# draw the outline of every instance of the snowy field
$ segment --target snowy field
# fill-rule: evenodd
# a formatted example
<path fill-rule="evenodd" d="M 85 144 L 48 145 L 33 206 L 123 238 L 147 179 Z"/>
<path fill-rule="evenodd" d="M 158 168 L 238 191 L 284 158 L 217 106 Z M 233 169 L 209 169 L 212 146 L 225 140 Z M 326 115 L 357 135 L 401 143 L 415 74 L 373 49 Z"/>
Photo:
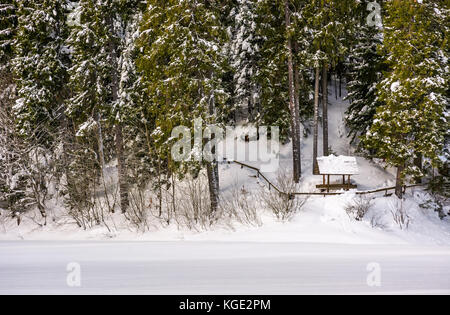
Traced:
<path fill-rule="evenodd" d="M 351 245 L 295 243 L 155 242 L 2 242 L 0 246 L 0 294 L 24 293 L 29 294 L 186 294 L 190 295 L 205 294 L 245 295 L 252 294 L 450 294 L 450 248 L 429 246 L 371 245 Z M 81 287 L 69 287 L 67 280 L 69 273 L 66 266 L 74 262 L 80 266 Z M 379 268 L 379 286 L 372 286 L 371 269 L 374 264 Z"/>

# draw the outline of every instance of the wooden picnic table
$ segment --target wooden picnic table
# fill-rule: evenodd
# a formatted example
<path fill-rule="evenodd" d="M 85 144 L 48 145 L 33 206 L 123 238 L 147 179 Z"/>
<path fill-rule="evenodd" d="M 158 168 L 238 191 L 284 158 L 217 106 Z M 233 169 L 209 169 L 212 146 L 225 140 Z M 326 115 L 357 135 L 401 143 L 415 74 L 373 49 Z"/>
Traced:
<path fill-rule="evenodd" d="M 319 174 L 323 176 L 323 184 L 315 186 L 322 191 L 326 190 L 328 193 L 331 190 L 344 190 L 357 189 L 357 185 L 352 184 L 351 177 L 358 174 L 359 170 L 356 158 L 354 157 L 343 156 L 339 156 L 330 155 L 330 156 L 317 158 L 317 160 L 319 167 Z M 342 183 L 338 183 L 334 184 L 331 183 L 331 176 L 342 176 Z"/>

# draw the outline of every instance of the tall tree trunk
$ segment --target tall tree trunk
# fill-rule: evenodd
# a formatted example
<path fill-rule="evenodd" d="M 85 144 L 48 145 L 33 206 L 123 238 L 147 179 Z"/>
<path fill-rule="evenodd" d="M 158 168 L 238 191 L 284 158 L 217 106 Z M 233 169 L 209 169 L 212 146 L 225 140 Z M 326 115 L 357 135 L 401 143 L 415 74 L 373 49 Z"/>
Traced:
<path fill-rule="evenodd" d="M 299 70 L 298 61 L 294 59 L 294 69 L 295 91 L 294 93 L 295 99 L 296 118 L 295 119 L 298 125 L 297 129 L 298 131 L 298 148 L 299 146 L 298 154 L 298 158 L 299 178 L 302 174 L 301 157 L 301 140 L 302 134 L 301 130 L 300 103 L 300 87 L 303 83 L 303 78 L 300 74 Z M 298 42 L 294 39 L 294 51 L 296 57 L 299 52 Z"/>
<path fill-rule="evenodd" d="M 219 199 L 219 192 L 217 188 L 218 186 L 217 177 L 217 173 L 215 169 L 216 164 L 218 163 L 210 162 L 212 163 L 207 163 L 207 172 L 209 188 L 210 196 L 211 210 L 211 214 L 213 214 L 217 211 L 218 207 Z"/>
<path fill-rule="evenodd" d="M 404 166 L 399 166 L 397 167 L 396 186 L 395 192 L 396 196 L 400 199 L 403 199 L 403 176 L 402 174 L 404 170 Z"/>
<path fill-rule="evenodd" d="M 213 160 L 215 161 L 207 163 L 207 172 L 209 187 L 211 207 L 211 214 L 217 213 L 219 202 L 219 193 L 220 189 L 219 174 L 218 163 L 216 159 Z M 214 115 L 215 109 L 215 102 L 214 93 L 213 93 L 210 100 L 209 107 L 209 113 L 211 116 Z M 217 147 L 212 148 L 212 153 L 215 155 Z M 213 139 L 216 138 L 214 134 L 210 137 Z"/>
<path fill-rule="evenodd" d="M 318 135 L 319 107 L 319 99 L 320 77 L 320 69 L 318 66 L 315 70 L 315 87 L 314 110 L 314 119 L 313 152 L 313 174 L 315 175 L 319 175 L 319 169 L 317 160 L 318 154 Z"/>
<path fill-rule="evenodd" d="M 127 176 L 127 168 L 125 163 L 123 139 L 123 133 L 122 124 L 119 120 L 115 122 L 116 148 L 116 153 L 118 164 L 117 169 L 118 173 L 118 177 L 120 200 L 121 212 L 125 214 L 129 206 L 129 195 Z M 119 48 L 115 42 L 112 39 L 109 43 L 109 54 L 113 65 L 111 73 L 111 84 L 112 102 L 115 103 L 118 101 L 119 81 L 118 69 L 119 69 L 117 52 Z M 108 21 L 111 35 L 112 37 L 115 33 L 113 16 L 109 16 Z"/>
<path fill-rule="evenodd" d="M 323 120 L 323 148 L 324 156 L 328 156 L 329 154 L 328 128 L 328 71 L 326 63 L 325 62 L 323 69 L 323 75 L 322 79 L 323 87 Z"/>
<path fill-rule="evenodd" d="M 287 45 L 288 51 L 288 65 L 289 87 L 289 105 L 291 117 L 291 127 L 293 147 L 293 178 L 295 183 L 299 183 L 301 174 L 301 162 L 300 139 L 300 121 L 299 108 L 298 95 L 296 98 L 296 86 L 294 72 L 293 52 L 292 45 L 292 41 L 291 37 L 292 36 L 288 35 Z M 289 34 L 291 25 L 290 18 L 290 14 L 289 5 L 287 0 L 285 0 L 285 7 L 286 29 L 287 33 Z M 298 74 L 298 68 L 297 71 Z"/>
<path fill-rule="evenodd" d="M 122 124 L 117 122 L 115 127 L 116 143 L 116 151 L 118 163 L 117 167 L 118 173 L 118 181 L 119 185 L 120 201 L 121 209 L 122 213 L 126 213 L 129 206 L 129 195 L 128 197 L 129 189 L 127 177 L 127 171 L 125 159 L 124 154 L 123 135 Z"/>
<path fill-rule="evenodd" d="M 423 169 L 423 157 L 421 153 L 418 153 L 416 158 L 414 160 L 414 164 L 421 172 Z M 422 184 L 422 178 L 417 178 L 416 180 L 416 184 Z"/>
<path fill-rule="evenodd" d="M 253 83 L 252 86 L 252 91 L 250 99 L 251 101 L 251 107 L 249 111 L 249 121 L 250 123 L 254 123 L 255 121 L 255 114 L 257 111 L 257 100 L 256 96 L 258 93 L 257 87 L 255 83 Z"/>
<path fill-rule="evenodd" d="M 215 180 L 216 188 L 215 186 L 217 193 L 217 199 L 219 199 L 220 183 L 219 174 L 219 170 L 218 163 L 217 160 L 214 164 L 214 170 Z"/>
<path fill-rule="evenodd" d="M 336 73 L 334 77 L 335 93 L 335 97 L 337 101 L 338 99 L 338 91 L 337 82 L 338 78 Z"/>
<path fill-rule="evenodd" d="M 162 185 L 162 175 L 161 164 L 161 160 L 162 159 L 158 158 L 158 202 L 159 214 L 159 218 L 162 218 L 162 213 L 163 207 L 162 200 L 163 196 Z"/>
<path fill-rule="evenodd" d="M 101 168 L 102 174 L 103 177 L 105 170 L 105 163 L 104 146 L 103 133 L 101 124 L 101 120 L 100 113 L 95 114 L 95 118 L 97 126 L 97 137 L 99 156 L 99 160 Z"/>
<path fill-rule="evenodd" d="M 63 110 L 61 114 L 61 119 L 60 123 L 61 123 L 62 132 L 61 139 L 63 143 L 63 168 L 66 179 L 66 183 L 68 188 L 67 192 L 71 199 L 72 200 L 76 200 L 76 195 L 73 190 L 76 185 L 70 172 L 69 168 L 71 163 L 71 159 L 70 154 L 75 151 L 76 137 L 73 131 L 73 126 L 71 120 L 64 114 Z"/>

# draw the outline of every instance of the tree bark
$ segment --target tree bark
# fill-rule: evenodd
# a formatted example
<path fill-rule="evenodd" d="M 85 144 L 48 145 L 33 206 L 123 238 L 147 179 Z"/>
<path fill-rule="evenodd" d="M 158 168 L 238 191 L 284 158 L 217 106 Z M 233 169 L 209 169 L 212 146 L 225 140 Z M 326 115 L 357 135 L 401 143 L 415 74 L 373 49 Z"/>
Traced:
<path fill-rule="evenodd" d="M 414 160 L 414 164 L 418 169 L 422 171 L 423 169 L 423 157 L 421 153 L 418 153 L 416 158 Z M 416 184 L 422 184 L 422 178 L 417 178 L 416 180 Z"/>
<path fill-rule="evenodd" d="M 314 110 L 314 119 L 313 152 L 313 175 L 319 175 L 319 169 L 317 161 L 318 153 L 318 131 L 319 109 L 319 99 L 320 77 L 320 69 L 318 66 L 315 71 L 315 87 Z"/>
<path fill-rule="evenodd" d="M 298 125 L 297 129 L 298 133 L 298 159 L 299 177 L 301 178 L 302 173 L 301 158 L 301 140 L 302 134 L 301 130 L 300 103 L 300 87 L 303 82 L 303 77 L 300 76 L 298 61 L 294 59 L 294 71 L 295 91 L 294 95 L 295 97 L 296 119 L 295 119 Z M 294 40 L 294 53 L 296 57 L 299 52 L 298 41 Z"/>
<path fill-rule="evenodd" d="M 105 168 L 105 164 L 104 145 L 103 134 L 100 115 L 98 112 L 95 116 L 95 118 L 97 126 L 97 134 L 98 140 L 97 138 L 98 143 L 99 159 L 100 164 L 102 173 L 103 176 L 104 174 Z"/>
<path fill-rule="evenodd" d="M 125 214 L 129 206 L 127 171 L 124 154 L 124 153 L 122 122 L 115 120 L 116 149 L 116 153 L 118 164 L 117 169 L 118 173 L 118 177 L 120 200 L 121 212 Z M 119 49 L 114 41 L 110 39 L 109 46 L 109 54 L 113 65 L 111 73 L 111 82 L 112 102 L 115 103 L 118 101 L 119 82 L 118 67 L 119 69 L 117 51 Z M 109 15 L 108 20 L 111 36 L 115 35 L 114 22 L 113 17 Z"/>
<path fill-rule="evenodd" d="M 336 73 L 334 78 L 335 92 L 335 97 L 337 101 L 338 99 L 338 93 L 337 82 L 338 78 L 337 80 L 337 75 Z"/>
<path fill-rule="evenodd" d="M 215 169 L 216 163 L 212 162 L 207 164 L 207 172 L 209 187 L 210 196 L 211 210 L 211 214 L 213 214 L 217 211 L 218 207 L 219 200 L 218 195 L 219 193 L 217 187 L 218 187 L 217 178 L 217 173 Z"/>
<path fill-rule="evenodd" d="M 210 195 L 211 209 L 211 214 L 217 213 L 219 202 L 219 193 L 220 189 L 219 174 L 218 163 L 216 159 L 213 160 L 215 161 L 207 163 L 207 172 L 209 188 Z M 215 106 L 215 102 L 214 93 L 213 93 L 210 100 L 209 107 L 209 114 L 214 116 Z M 216 151 L 216 147 L 212 148 L 212 152 L 215 156 Z M 216 138 L 214 134 L 210 137 L 213 139 Z"/>
<path fill-rule="evenodd" d="M 328 128 L 328 71 L 327 66 L 328 65 L 324 64 L 323 71 L 322 83 L 323 83 L 323 116 L 323 150 L 324 156 L 328 156 L 329 154 Z"/>
<path fill-rule="evenodd" d="M 125 159 L 124 154 L 123 135 L 122 124 L 117 122 L 115 127 L 116 139 L 116 151 L 118 163 L 117 167 L 118 173 L 118 181 L 119 185 L 120 201 L 121 209 L 122 213 L 126 213 L 129 206 L 129 198 L 128 194 L 129 190 L 127 176 L 127 171 Z"/>
<path fill-rule="evenodd" d="M 210 195 L 211 209 L 211 214 L 213 214 L 218 210 L 219 200 L 219 194 L 220 188 L 218 163 L 215 159 L 215 161 L 207 163 L 207 172 L 209 188 Z M 215 147 L 212 152 L 215 153 Z M 212 139 L 214 139 L 214 135 L 213 134 Z"/>
<path fill-rule="evenodd" d="M 403 199 L 403 176 L 402 174 L 404 170 L 404 166 L 399 166 L 397 167 L 396 186 L 395 192 L 396 196 L 400 199 Z"/>
<path fill-rule="evenodd" d="M 285 0 L 285 9 L 286 29 L 288 36 L 287 44 L 288 52 L 288 59 L 289 93 L 289 104 L 291 120 L 291 128 L 293 147 L 293 178 L 295 183 L 299 183 L 301 174 L 301 162 L 300 139 L 300 126 L 299 103 L 298 96 L 296 96 L 296 85 L 294 71 L 293 50 L 292 39 L 289 34 L 291 25 L 290 16 L 289 5 L 287 0 Z M 298 69 L 296 70 L 297 74 L 298 74 Z"/>

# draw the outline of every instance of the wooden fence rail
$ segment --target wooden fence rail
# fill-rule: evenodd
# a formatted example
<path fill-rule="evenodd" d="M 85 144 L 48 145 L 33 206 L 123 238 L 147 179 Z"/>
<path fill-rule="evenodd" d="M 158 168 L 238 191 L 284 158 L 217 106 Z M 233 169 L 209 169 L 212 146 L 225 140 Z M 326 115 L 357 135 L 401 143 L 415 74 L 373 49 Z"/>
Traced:
<path fill-rule="evenodd" d="M 261 173 L 260 169 L 257 168 L 238 161 L 234 161 L 232 162 L 226 162 L 229 164 L 233 163 L 238 165 L 242 168 L 246 168 L 255 171 L 257 174 L 257 178 L 261 178 L 269 185 L 269 189 L 275 189 L 279 193 L 290 197 L 301 196 L 336 196 L 345 194 L 345 192 L 337 192 L 333 193 L 327 192 L 328 193 L 310 192 L 300 192 L 288 193 L 283 191 L 278 187 L 271 182 L 265 175 Z M 357 191 L 356 194 L 359 195 L 366 195 L 384 192 L 387 197 L 390 191 L 395 191 L 396 187 L 387 187 L 374 190 L 364 191 Z M 417 184 L 413 185 L 404 186 L 403 188 L 406 193 L 407 188 L 408 189 L 425 186 L 425 184 Z"/>

